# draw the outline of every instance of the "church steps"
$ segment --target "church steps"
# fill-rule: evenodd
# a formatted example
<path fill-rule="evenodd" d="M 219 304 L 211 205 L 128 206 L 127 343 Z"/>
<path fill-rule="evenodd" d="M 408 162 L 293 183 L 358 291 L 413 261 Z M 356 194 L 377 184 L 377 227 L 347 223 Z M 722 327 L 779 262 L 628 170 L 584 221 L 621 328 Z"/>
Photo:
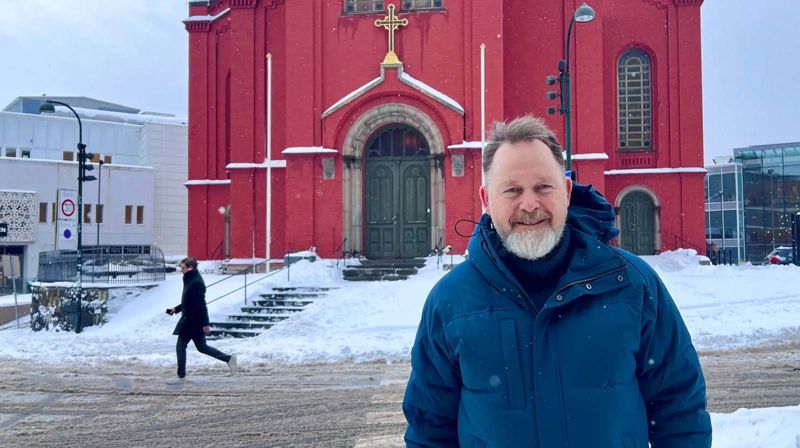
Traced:
<path fill-rule="evenodd" d="M 325 292 L 333 288 L 297 287 L 283 287 L 281 288 L 273 288 L 270 292 L 262 293 L 249 304 L 240 308 L 240 312 L 228 315 L 226 321 L 209 323 L 212 328 L 208 339 L 216 339 L 224 337 L 251 337 L 256 336 L 280 322 L 290 318 L 304 309 L 304 307 L 325 296 Z"/>
<path fill-rule="evenodd" d="M 418 269 L 425 265 L 425 259 L 368 259 L 366 260 L 361 260 L 359 266 L 351 266 L 343 271 L 344 280 L 351 281 L 396 281 L 405 280 L 418 273 Z"/>

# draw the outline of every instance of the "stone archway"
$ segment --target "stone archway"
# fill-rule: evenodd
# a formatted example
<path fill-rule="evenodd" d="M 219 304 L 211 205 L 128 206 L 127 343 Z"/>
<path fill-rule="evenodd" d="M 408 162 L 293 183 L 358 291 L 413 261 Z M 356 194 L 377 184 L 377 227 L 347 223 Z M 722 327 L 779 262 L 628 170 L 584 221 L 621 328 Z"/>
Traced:
<path fill-rule="evenodd" d="M 359 117 L 347 133 L 342 150 L 343 165 L 343 235 L 347 240 L 345 247 L 354 252 L 364 253 L 363 240 L 364 205 L 363 200 L 364 150 L 370 136 L 381 127 L 392 124 L 400 124 L 409 126 L 419 131 L 426 139 L 430 147 L 430 153 L 434 160 L 430 167 L 431 243 L 436 244 L 440 238 L 444 239 L 444 188 L 443 169 L 444 143 L 440 132 L 434 121 L 426 114 L 413 106 L 397 103 L 392 103 L 375 107 Z"/>
<path fill-rule="evenodd" d="M 616 206 L 618 211 L 617 218 L 617 225 L 620 230 L 619 242 L 621 248 L 638 255 L 652 255 L 660 252 L 661 248 L 660 233 L 660 206 L 657 196 L 649 189 L 640 185 L 634 185 L 623 190 L 617 197 Z"/>

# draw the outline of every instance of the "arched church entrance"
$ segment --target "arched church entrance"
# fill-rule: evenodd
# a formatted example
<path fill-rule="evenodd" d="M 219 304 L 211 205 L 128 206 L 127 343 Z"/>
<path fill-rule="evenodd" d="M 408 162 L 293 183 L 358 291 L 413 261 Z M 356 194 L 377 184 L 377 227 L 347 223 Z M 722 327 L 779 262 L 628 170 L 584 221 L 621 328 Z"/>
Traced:
<path fill-rule="evenodd" d="M 343 146 L 343 233 L 345 250 L 374 258 L 427 256 L 436 244 L 445 245 L 444 233 L 444 178 L 443 173 L 444 145 L 441 133 L 436 124 L 425 112 L 407 104 L 389 103 L 374 107 L 359 117 L 348 129 Z"/>

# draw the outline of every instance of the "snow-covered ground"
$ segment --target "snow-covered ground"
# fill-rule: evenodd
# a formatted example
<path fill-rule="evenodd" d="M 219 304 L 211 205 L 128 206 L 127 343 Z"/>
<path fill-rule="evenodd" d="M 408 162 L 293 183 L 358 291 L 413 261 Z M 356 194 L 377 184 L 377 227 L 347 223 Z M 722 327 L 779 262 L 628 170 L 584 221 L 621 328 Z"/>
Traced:
<path fill-rule="evenodd" d="M 249 294 L 275 286 L 332 286 L 337 288 L 299 314 L 255 338 L 214 341 L 213 345 L 223 350 L 239 354 L 240 364 L 252 368 L 275 363 L 306 363 L 384 360 L 388 362 L 408 360 L 422 306 L 429 290 L 444 273 L 432 257 L 419 274 L 404 282 L 360 283 L 345 282 L 335 261 L 301 261 L 292 265 L 288 281 L 286 272 L 275 274 L 248 288 Z M 701 266 L 692 251 L 679 251 L 646 258 L 666 283 L 681 311 L 698 350 L 719 350 L 800 340 L 800 268 L 793 266 Z M 0 358 L 26 359 L 46 364 L 101 363 L 113 360 L 128 361 L 164 366 L 174 365 L 174 337 L 171 333 L 177 318 L 166 315 L 164 310 L 178 303 L 182 284 L 180 274 L 171 274 L 157 287 L 138 294 L 122 295 L 109 303 L 108 323 L 101 327 L 87 327 L 81 335 L 61 332 L 32 332 L 28 329 L 7 329 L 0 332 Z M 741 410 L 731 414 L 714 414 L 715 447 L 800 447 L 800 411 L 799 407 Z M 224 319 L 227 313 L 236 312 L 246 301 L 242 290 L 208 304 L 212 320 Z M 210 301 L 242 285 L 243 277 L 237 277 L 210 287 L 206 297 Z M 214 265 L 203 264 L 205 282 L 210 285 L 224 277 L 207 273 Z M 189 365 L 209 365 L 215 361 L 209 357 L 189 356 Z M 442 261 L 451 262 L 447 255 Z M 259 277 L 250 275 L 248 281 Z"/>

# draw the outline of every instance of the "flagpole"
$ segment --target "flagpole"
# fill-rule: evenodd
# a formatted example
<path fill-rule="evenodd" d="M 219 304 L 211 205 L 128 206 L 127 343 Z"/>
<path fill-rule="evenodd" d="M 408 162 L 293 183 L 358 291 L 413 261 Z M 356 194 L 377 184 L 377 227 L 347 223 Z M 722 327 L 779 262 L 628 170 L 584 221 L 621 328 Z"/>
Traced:
<path fill-rule="evenodd" d="M 266 207 L 267 211 L 266 228 L 266 272 L 270 273 L 271 249 L 271 220 L 272 216 L 271 205 L 272 200 L 271 173 L 272 168 L 271 161 L 271 140 L 272 100 L 272 57 L 270 52 L 266 55 L 267 61 L 267 112 L 266 141 L 267 184 L 266 189 Z"/>
<path fill-rule="evenodd" d="M 485 132 L 486 128 L 485 113 L 485 45 L 483 42 L 480 46 L 480 58 L 481 60 L 480 65 L 481 101 L 481 163 L 482 185 L 486 184 L 483 171 L 482 167 L 483 155 L 485 147 Z"/>

